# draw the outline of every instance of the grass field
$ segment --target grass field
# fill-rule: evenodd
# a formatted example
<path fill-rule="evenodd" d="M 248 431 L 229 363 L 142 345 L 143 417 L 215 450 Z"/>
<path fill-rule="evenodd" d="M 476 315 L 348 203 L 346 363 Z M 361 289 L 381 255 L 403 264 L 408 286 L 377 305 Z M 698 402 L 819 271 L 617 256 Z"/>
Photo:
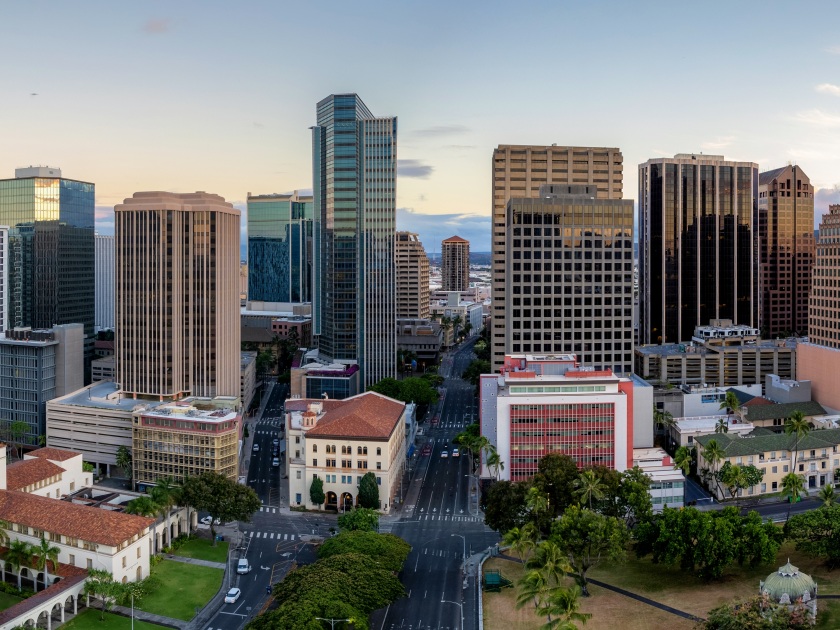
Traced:
<path fill-rule="evenodd" d="M 24 600 L 19 597 L 6 593 L 0 591 L 0 610 L 4 610 L 14 605 Z"/>
<path fill-rule="evenodd" d="M 788 560 L 817 581 L 820 595 L 840 593 L 840 571 L 830 572 L 817 560 L 797 552 L 791 544 L 784 544 L 773 564 L 754 568 L 735 568 L 727 572 L 721 580 L 708 583 L 668 565 L 655 565 L 648 559 L 638 560 L 630 553 L 626 563 L 599 567 L 590 571 L 589 577 L 616 586 L 702 618 L 713 608 L 736 599 L 745 599 L 758 594 L 759 582 Z M 680 630 L 695 628 L 694 623 L 615 593 L 591 585 L 591 598 L 581 598 L 581 611 L 594 614 L 585 626 L 587 630 L 596 629 L 642 630 L 664 627 Z M 516 589 L 505 589 L 500 593 L 484 593 L 485 626 L 490 630 L 522 630 L 536 628 L 546 620 L 537 617 L 532 609 L 515 610 Z M 840 628 L 840 601 L 824 600 L 819 604 L 817 628 Z M 505 577 L 515 582 L 522 576 L 521 564 L 494 558 L 485 563 L 485 569 L 500 569 Z"/>
<path fill-rule="evenodd" d="M 196 608 L 202 608 L 218 591 L 222 583 L 223 570 L 170 560 L 163 560 L 151 571 L 155 584 L 153 591 L 136 606 L 145 611 L 188 621 L 194 617 Z"/>
<path fill-rule="evenodd" d="M 217 542 L 215 547 L 212 546 L 212 541 L 205 539 L 197 538 L 186 542 L 179 548 L 173 552 L 174 555 L 191 558 L 223 563 L 227 562 L 229 542 Z"/>
<path fill-rule="evenodd" d="M 130 618 L 106 612 L 104 621 L 100 620 L 101 610 L 89 608 L 80 613 L 80 614 L 62 626 L 62 630 L 131 630 L 131 620 Z M 165 627 L 134 619 L 134 630 L 159 630 Z"/>

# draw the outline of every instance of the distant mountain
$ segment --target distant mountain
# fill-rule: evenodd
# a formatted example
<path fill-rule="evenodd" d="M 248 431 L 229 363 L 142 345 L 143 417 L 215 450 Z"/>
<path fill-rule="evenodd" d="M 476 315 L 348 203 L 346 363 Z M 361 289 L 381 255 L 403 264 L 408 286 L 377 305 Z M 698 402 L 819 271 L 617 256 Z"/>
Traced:
<path fill-rule="evenodd" d="M 492 252 L 474 252 L 470 251 L 470 263 L 473 265 L 490 265 L 492 260 Z M 441 252 L 427 252 L 427 255 L 430 261 L 435 264 L 440 264 L 441 256 Z"/>

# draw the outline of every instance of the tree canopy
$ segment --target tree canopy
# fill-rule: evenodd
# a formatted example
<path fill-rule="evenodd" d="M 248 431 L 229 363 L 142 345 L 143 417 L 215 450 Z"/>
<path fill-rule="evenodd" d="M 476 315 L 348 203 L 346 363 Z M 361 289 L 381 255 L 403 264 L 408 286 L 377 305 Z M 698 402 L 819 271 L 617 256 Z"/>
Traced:
<path fill-rule="evenodd" d="M 367 472 L 362 478 L 359 484 L 359 491 L 358 500 L 361 507 L 369 509 L 377 509 L 380 507 L 379 488 L 377 482 L 376 475 L 372 472 Z"/>
<path fill-rule="evenodd" d="M 412 547 L 402 539 L 392 534 L 380 534 L 370 531 L 352 530 L 350 531 L 343 531 L 338 535 L 328 539 L 318 548 L 318 558 L 326 558 L 344 553 L 363 554 L 374 559 L 386 569 L 395 572 L 400 571 Z"/>
<path fill-rule="evenodd" d="M 361 507 L 342 514 L 338 516 L 338 526 L 341 531 L 377 531 L 379 524 L 379 513 L 376 509 L 362 508 Z"/>
<path fill-rule="evenodd" d="M 755 566 L 762 563 L 770 562 L 775 558 L 784 536 L 783 532 L 771 522 L 764 522 L 759 514 L 753 511 L 742 517 L 736 507 L 728 507 L 722 510 L 701 511 L 694 508 L 672 509 L 665 507 L 663 512 L 640 524 L 634 532 L 636 540 L 636 552 L 639 557 L 651 555 L 654 563 L 663 563 L 675 565 L 686 571 L 696 572 L 700 578 L 708 580 L 719 579 L 726 568 L 734 564 Z"/>
<path fill-rule="evenodd" d="M 309 489 L 310 500 L 313 504 L 318 505 L 319 509 L 324 502 L 326 497 L 323 488 L 323 481 L 318 475 L 314 476 Z"/>
<path fill-rule="evenodd" d="M 420 405 L 428 405 L 438 401 L 438 393 L 431 380 L 421 377 L 410 377 L 399 381 L 393 378 L 387 377 L 370 386 L 367 390 L 376 392 L 394 399 L 409 403 L 414 403 Z"/>
<path fill-rule="evenodd" d="M 820 508 L 792 516 L 788 521 L 785 527 L 785 531 L 788 538 L 796 543 L 796 549 L 813 556 L 824 558 L 829 567 L 834 568 L 840 565 L 840 506 L 836 505 L 824 506 Z"/>
<path fill-rule="evenodd" d="M 710 611 L 706 620 L 699 626 L 700 630 L 807 630 L 812 627 L 809 621 L 806 610 L 801 604 L 795 605 L 792 610 L 785 606 L 778 605 L 764 599 L 760 595 L 744 601 L 740 601 L 723 605 Z"/>
<path fill-rule="evenodd" d="M 198 476 L 189 477 L 184 481 L 181 491 L 184 502 L 196 509 L 208 511 L 212 518 L 210 526 L 214 544 L 216 539 L 214 523 L 216 519 L 226 522 L 237 520 L 242 521 L 250 521 L 252 515 L 259 510 L 262 504 L 260 498 L 253 489 L 212 471 L 208 471 Z"/>

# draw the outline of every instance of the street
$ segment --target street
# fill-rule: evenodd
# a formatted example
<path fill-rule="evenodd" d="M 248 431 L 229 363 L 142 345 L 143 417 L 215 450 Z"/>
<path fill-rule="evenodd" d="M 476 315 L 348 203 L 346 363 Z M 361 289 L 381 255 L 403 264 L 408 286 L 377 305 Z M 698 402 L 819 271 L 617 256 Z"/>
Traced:
<path fill-rule="evenodd" d="M 443 358 L 441 373 L 445 378 L 441 400 L 428 416 L 439 418 L 434 427 L 426 421 L 412 464 L 413 475 L 404 495 L 404 504 L 398 514 L 381 518 L 380 532 L 392 532 L 413 545 L 401 577 L 408 596 L 373 614 L 371 627 L 381 630 L 402 628 L 448 630 L 477 627 L 477 585 L 475 575 L 465 581 L 462 566 L 465 559 L 499 542 L 498 534 L 483 525 L 483 516 L 478 510 L 478 490 L 470 476 L 468 456 L 452 457 L 452 439 L 468 424 L 477 421 L 477 408 L 472 385 L 451 375 L 462 373 L 473 358 L 471 343 Z M 263 506 L 250 523 L 241 523 L 233 535 L 229 587 L 236 586 L 243 591 L 237 604 L 225 604 L 204 626 L 205 630 L 238 630 L 267 603 L 266 587 L 278 583 L 294 563 L 305 564 L 315 561 L 313 542 L 320 541 L 337 529 L 337 514 L 289 512 L 287 486 L 282 479 L 284 459 L 279 467 L 272 466 L 272 441 L 279 438 L 279 453 L 285 453 L 285 440 L 280 437 L 287 386 L 276 384 L 267 388 L 267 400 L 262 414 L 249 422 L 253 443 L 260 446 L 256 453 L 247 442 L 243 454 L 243 474 L 262 500 Z M 235 574 L 236 561 L 242 556 L 250 562 L 251 572 L 245 575 Z M 440 457 L 443 450 L 448 450 L 449 457 Z"/>

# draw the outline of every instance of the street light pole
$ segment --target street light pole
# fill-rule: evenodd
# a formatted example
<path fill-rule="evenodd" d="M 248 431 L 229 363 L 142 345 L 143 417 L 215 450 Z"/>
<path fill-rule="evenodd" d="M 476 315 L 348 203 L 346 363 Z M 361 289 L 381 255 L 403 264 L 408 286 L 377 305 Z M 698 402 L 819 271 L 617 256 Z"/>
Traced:
<path fill-rule="evenodd" d="M 464 630 L 464 619 L 463 604 L 456 602 L 442 599 L 440 603 L 448 603 L 453 604 L 459 606 L 461 613 L 461 627 L 460 625 L 461 630 Z"/>

